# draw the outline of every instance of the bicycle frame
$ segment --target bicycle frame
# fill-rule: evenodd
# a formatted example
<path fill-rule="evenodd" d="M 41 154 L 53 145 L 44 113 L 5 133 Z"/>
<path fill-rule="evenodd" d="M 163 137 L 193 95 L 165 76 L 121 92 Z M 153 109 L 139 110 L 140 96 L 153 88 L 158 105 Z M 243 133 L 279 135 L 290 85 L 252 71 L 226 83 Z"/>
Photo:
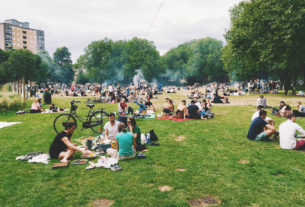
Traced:
<path fill-rule="evenodd" d="M 92 114 L 93 109 L 91 108 L 89 109 L 86 119 L 82 117 L 79 116 L 76 112 L 77 108 L 76 110 L 73 110 L 73 106 L 75 105 L 74 102 L 71 102 L 71 104 L 70 113 L 68 113 L 80 121 L 81 123 L 88 122 L 91 114 Z"/>

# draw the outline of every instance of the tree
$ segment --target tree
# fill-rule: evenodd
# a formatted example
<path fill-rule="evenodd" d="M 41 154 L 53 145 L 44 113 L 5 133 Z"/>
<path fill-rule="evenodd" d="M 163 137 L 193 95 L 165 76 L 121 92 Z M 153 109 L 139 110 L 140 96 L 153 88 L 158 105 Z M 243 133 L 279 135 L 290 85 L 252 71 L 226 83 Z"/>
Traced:
<path fill-rule="evenodd" d="M 57 48 L 55 52 L 53 54 L 53 58 L 55 63 L 60 71 L 60 75 L 62 78 L 62 82 L 69 84 L 73 81 L 75 73 L 74 74 L 73 67 L 71 58 L 71 54 L 69 51 L 67 47 L 60 47 L 62 48 Z"/>
<path fill-rule="evenodd" d="M 170 78 L 174 79 L 178 84 L 177 80 L 185 79 L 188 84 L 201 83 L 206 83 L 214 81 L 224 82 L 228 81 L 228 73 L 224 70 L 222 61 L 221 60 L 221 56 L 222 42 L 215 39 L 209 38 L 202 38 L 204 39 L 194 40 L 190 42 L 184 43 L 175 48 L 172 49 L 165 54 L 163 58 L 165 64 L 168 71 L 170 71 L 168 74 Z"/>
<path fill-rule="evenodd" d="M 305 27 L 305 2 L 297 0 L 288 0 L 284 1 L 276 0 L 253 0 L 242 2 L 231 10 L 231 29 L 224 35 L 228 43 L 223 51 L 223 60 L 227 71 L 232 71 L 239 75 L 249 78 L 260 78 L 261 74 L 277 74 L 285 85 L 286 95 L 292 81 L 297 81 L 302 73 L 305 81 L 305 39 L 304 35 Z"/>
<path fill-rule="evenodd" d="M 127 42 L 126 49 L 125 53 L 124 53 L 126 60 L 126 61 L 124 65 L 124 73 L 125 77 L 131 80 L 134 76 L 136 74 L 136 70 L 140 69 L 143 73 L 144 77 L 147 81 L 151 81 L 153 78 L 157 78 L 163 71 L 160 55 L 153 44 L 153 42 L 148 42 L 150 41 L 143 39 L 135 38 Z"/>
<path fill-rule="evenodd" d="M 12 80 L 18 81 L 23 84 L 22 85 L 23 91 L 23 97 L 25 101 L 25 82 L 30 81 L 35 81 L 40 80 L 41 77 L 42 79 L 45 73 L 46 75 L 45 68 L 41 63 L 41 59 L 39 56 L 35 55 L 30 51 L 26 49 L 21 49 L 19 50 L 13 50 L 9 56 L 6 66 L 7 67 L 7 71 L 11 73 L 11 76 Z"/>

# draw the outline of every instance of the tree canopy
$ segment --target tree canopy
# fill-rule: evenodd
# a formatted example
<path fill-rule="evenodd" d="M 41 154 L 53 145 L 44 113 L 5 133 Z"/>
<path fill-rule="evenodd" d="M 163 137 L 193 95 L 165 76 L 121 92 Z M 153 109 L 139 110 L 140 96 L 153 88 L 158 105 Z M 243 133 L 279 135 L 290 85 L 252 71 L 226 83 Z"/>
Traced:
<path fill-rule="evenodd" d="M 189 84 L 200 83 L 205 83 L 215 81 L 224 82 L 228 81 L 228 77 L 227 73 L 224 69 L 221 59 L 221 50 L 223 46 L 222 42 L 218 40 L 211 38 L 202 38 L 204 39 L 195 40 L 180 45 L 176 48 L 174 48 L 169 51 L 164 55 L 163 59 L 166 68 L 168 72 L 166 76 L 174 81 L 175 80 L 185 79 Z"/>
<path fill-rule="evenodd" d="M 305 1 L 293 0 L 279 1 L 281 0 L 252 0 L 241 2 L 231 10 L 231 28 L 225 35 L 228 44 L 224 48 L 222 57 L 226 70 L 234 73 L 238 79 L 262 78 L 262 76 L 278 76 L 285 84 L 287 90 L 291 81 L 295 81 L 302 76 L 305 80 L 305 37 L 304 33 L 305 29 Z"/>

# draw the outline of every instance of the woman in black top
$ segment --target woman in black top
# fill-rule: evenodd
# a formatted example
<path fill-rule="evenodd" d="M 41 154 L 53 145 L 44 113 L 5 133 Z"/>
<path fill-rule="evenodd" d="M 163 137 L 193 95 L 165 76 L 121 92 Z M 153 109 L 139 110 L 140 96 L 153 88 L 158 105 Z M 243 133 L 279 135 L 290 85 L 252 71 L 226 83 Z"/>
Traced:
<path fill-rule="evenodd" d="M 72 139 L 71 138 L 74 131 L 76 127 L 74 122 L 63 122 L 63 126 L 65 127 L 65 130 L 57 135 L 54 140 L 50 147 L 49 153 L 51 158 L 56 159 L 61 159 L 61 162 L 68 162 L 68 159 L 72 156 L 76 150 L 85 154 L 87 152 L 83 149 L 79 149 L 81 148 L 76 147 L 76 145 L 72 143 Z"/>

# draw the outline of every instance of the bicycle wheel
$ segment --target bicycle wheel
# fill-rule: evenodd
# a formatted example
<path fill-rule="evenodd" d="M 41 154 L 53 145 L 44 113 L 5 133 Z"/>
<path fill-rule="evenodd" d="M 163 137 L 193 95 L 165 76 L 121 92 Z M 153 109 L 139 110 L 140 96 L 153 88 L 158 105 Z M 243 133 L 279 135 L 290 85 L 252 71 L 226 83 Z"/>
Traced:
<path fill-rule="evenodd" d="M 57 116 L 54 121 L 53 124 L 54 129 L 58 134 L 62 132 L 65 129 L 63 125 L 63 122 L 68 122 L 66 121 L 74 122 L 76 127 L 77 127 L 77 122 L 76 120 L 72 115 L 68 114 L 62 114 L 58 116 Z"/>
<path fill-rule="evenodd" d="M 89 125 L 92 131 L 98 134 L 101 134 L 103 130 L 103 117 L 108 116 L 109 115 L 105 112 L 103 111 L 94 111 L 90 117 L 89 120 Z"/>

